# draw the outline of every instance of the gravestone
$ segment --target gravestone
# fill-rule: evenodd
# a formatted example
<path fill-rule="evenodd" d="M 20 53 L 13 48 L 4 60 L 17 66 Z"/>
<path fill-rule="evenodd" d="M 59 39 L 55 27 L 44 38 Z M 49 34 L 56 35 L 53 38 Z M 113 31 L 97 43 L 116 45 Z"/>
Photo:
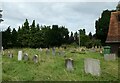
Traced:
<path fill-rule="evenodd" d="M 2 55 L 4 55 L 4 49 L 2 45 L 1 50 Z"/>
<path fill-rule="evenodd" d="M 72 71 L 73 69 L 73 59 L 69 58 L 67 59 L 65 59 L 65 65 L 68 71 Z"/>
<path fill-rule="evenodd" d="M 48 56 L 49 52 L 49 49 L 47 47 L 46 49 L 46 53 Z"/>
<path fill-rule="evenodd" d="M 22 60 L 22 51 L 18 51 L 18 61 Z"/>
<path fill-rule="evenodd" d="M 99 51 L 101 55 L 103 52 L 103 51 L 100 47 L 100 51 Z"/>
<path fill-rule="evenodd" d="M 95 46 L 95 49 L 97 49 L 97 46 Z"/>
<path fill-rule="evenodd" d="M 63 48 L 60 47 L 58 53 L 58 55 L 60 55 L 64 56 L 65 52 L 63 49 Z"/>
<path fill-rule="evenodd" d="M 95 48 L 93 47 L 89 50 L 92 52 L 96 52 Z"/>
<path fill-rule="evenodd" d="M 104 60 L 109 61 L 111 60 L 114 61 L 116 60 L 116 54 L 112 53 L 114 54 L 104 54 Z"/>
<path fill-rule="evenodd" d="M 65 55 L 65 51 L 61 51 L 60 53 L 63 57 Z"/>
<path fill-rule="evenodd" d="M 42 48 L 40 48 L 39 51 L 42 52 Z"/>
<path fill-rule="evenodd" d="M 23 57 L 26 62 L 29 58 L 27 53 L 25 53 Z"/>
<path fill-rule="evenodd" d="M 38 55 L 34 55 L 33 58 L 34 63 L 38 63 Z"/>
<path fill-rule="evenodd" d="M 96 76 L 100 76 L 100 61 L 96 59 L 88 58 L 84 60 L 84 63 L 85 73 L 89 73 Z"/>
<path fill-rule="evenodd" d="M 9 56 L 9 58 L 13 58 L 13 54 L 11 53 L 7 56 Z"/>
<path fill-rule="evenodd" d="M 53 47 L 52 50 L 52 55 L 55 55 L 55 47 Z"/>

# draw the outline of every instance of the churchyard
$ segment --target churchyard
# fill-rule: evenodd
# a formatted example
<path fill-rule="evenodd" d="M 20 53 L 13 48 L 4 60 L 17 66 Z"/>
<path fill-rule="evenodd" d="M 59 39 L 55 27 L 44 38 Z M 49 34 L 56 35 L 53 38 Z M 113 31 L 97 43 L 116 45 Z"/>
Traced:
<path fill-rule="evenodd" d="M 43 2 L 40 8 L 35 4 L 33 5 L 28 3 L 24 8 L 25 2 L 23 6 L 21 2 L 21 4 L 11 5 L 13 10 L 5 10 L 11 6 L 4 5 L 4 9 L 0 9 L 0 23 L 5 20 L 5 24 L 3 23 L 5 29 L 0 29 L 0 81 L 6 82 L 11 81 L 9 82 L 24 81 L 52 81 L 103 81 L 110 81 L 107 83 L 113 83 L 113 81 L 118 82 L 120 80 L 119 75 L 119 69 L 120 51 L 120 3 L 119 1 L 116 7 L 116 10 L 112 9 L 100 9 L 102 5 L 106 8 L 108 4 L 98 3 L 93 4 L 89 5 L 85 3 L 85 4 L 79 7 L 77 2 L 73 6 L 73 3 L 69 5 L 62 4 L 61 3 L 56 6 L 56 3 L 52 4 L 44 5 Z M 7 18 L 2 19 L 2 10 L 8 11 L 10 16 L 6 15 L 8 13 L 3 13 L 5 16 L 10 18 L 7 25 Z M 97 13 L 101 11 L 103 11 L 97 20 L 96 18 Z M 21 25 L 21 18 L 26 18 L 24 23 Z M 18 16 L 15 14 L 9 12 L 17 12 Z M 18 7 L 16 6 L 18 5 L 20 9 L 13 9 Z M 36 19 L 31 23 L 29 22 L 33 20 L 31 19 Z M 94 28 L 95 33 L 93 33 L 92 28 Z M 73 27 L 76 27 L 76 29 L 72 30 Z M 84 12 L 82 11 L 85 6 Z M 22 11 L 26 9 L 28 11 Z M 19 17 L 20 15 L 20 19 L 15 17 Z M 74 30 L 78 30 L 75 33 Z M 95 23 L 93 26 L 90 25 Z M 32 14 L 35 12 L 34 16 Z M 87 28 L 87 33 L 85 32 Z M 62 6 L 58 6 L 61 4 Z M 96 16 L 91 16 L 94 15 Z"/>
<path fill-rule="evenodd" d="M 101 53 L 100 49 L 96 48 L 86 49 L 88 48 L 82 48 L 76 47 L 78 48 L 70 47 L 65 48 L 67 49 L 61 48 L 52 48 L 48 49 L 44 48 L 33 49 L 29 48 L 15 49 L 5 49 L 4 51 L 4 55 L 2 55 L 2 80 L 5 81 L 118 81 L 118 58 L 117 58 L 114 60 L 106 60 L 107 57 L 104 57 L 104 54 Z M 21 53 L 22 55 L 23 56 L 19 56 Z"/>

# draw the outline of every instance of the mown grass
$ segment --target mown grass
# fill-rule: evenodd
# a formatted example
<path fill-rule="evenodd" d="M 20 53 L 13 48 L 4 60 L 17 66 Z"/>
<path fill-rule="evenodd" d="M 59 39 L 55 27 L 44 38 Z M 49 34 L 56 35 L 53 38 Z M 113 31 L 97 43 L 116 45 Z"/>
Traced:
<path fill-rule="evenodd" d="M 104 56 L 96 52 L 85 51 L 87 52 L 84 54 L 75 53 L 71 53 L 71 50 L 73 50 L 73 48 L 66 49 L 65 51 L 65 55 L 66 56 L 56 54 L 55 57 L 50 50 L 49 56 L 48 54 L 47 56 L 44 48 L 42 52 L 39 51 L 39 50 L 29 48 L 25 48 L 21 49 L 9 49 L 5 50 L 5 55 L 2 56 L 2 80 L 5 81 L 117 81 L 118 79 L 118 57 L 116 61 L 105 61 L 103 57 Z M 86 58 L 92 58 L 99 59 L 100 61 L 101 71 L 101 75 L 99 76 L 93 76 L 90 74 L 86 74 L 84 71 L 84 59 Z M 65 67 L 65 56 L 67 57 L 67 58 L 71 57 L 74 61 L 74 71 L 70 72 L 67 71 Z M 29 61 L 28 61 L 21 60 L 23 61 L 17 61 L 18 51 L 21 50 L 25 53 L 28 53 L 30 58 Z M 39 58 L 39 61 L 36 65 L 32 60 L 32 56 L 36 54 L 37 54 Z M 14 55 L 14 57 L 13 58 L 9 58 L 7 52 L 7 51 L 11 51 Z M 57 50 L 58 52 L 58 49 Z"/>

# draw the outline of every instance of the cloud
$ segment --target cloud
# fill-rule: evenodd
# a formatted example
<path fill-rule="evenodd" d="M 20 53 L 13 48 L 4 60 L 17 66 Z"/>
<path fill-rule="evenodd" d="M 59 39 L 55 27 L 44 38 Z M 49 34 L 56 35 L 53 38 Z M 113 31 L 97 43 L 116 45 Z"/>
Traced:
<path fill-rule="evenodd" d="M 18 28 L 18 24 L 19 25 L 23 24 L 26 18 L 28 19 L 30 24 L 32 23 L 32 20 L 36 20 L 36 23 L 39 23 L 41 25 L 45 24 L 47 25 L 51 25 L 56 24 L 65 26 L 70 30 L 68 31 L 73 31 L 73 32 L 77 31 L 81 28 L 85 28 L 88 34 L 90 32 L 95 33 L 95 28 L 94 26 L 95 20 L 99 18 L 102 11 L 106 9 L 110 9 L 111 10 L 116 8 L 117 2 L 98 2 L 72 2 L 74 3 L 68 2 L 34 2 L 4 2 L 2 3 L 3 15 L 3 19 L 5 20 L 2 24 L 2 28 L 5 29 L 8 27 L 6 26 L 11 26 L 11 28 Z"/>

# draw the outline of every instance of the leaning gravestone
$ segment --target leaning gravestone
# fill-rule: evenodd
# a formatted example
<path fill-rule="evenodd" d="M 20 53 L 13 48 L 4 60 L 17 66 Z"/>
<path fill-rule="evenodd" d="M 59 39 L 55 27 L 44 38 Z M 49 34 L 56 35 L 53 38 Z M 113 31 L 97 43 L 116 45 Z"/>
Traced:
<path fill-rule="evenodd" d="M 22 60 L 22 51 L 18 51 L 18 61 Z"/>
<path fill-rule="evenodd" d="M 26 52 L 23 57 L 26 62 L 29 58 L 28 59 L 28 54 Z"/>
<path fill-rule="evenodd" d="M 65 65 L 68 71 L 72 71 L 73 69 L 73 59 L 69 58 L 67 59 L 65 59 Z"/>
<path fill-rule="evenodd" d="M 100 76 L 100 61 L 96 59 L 88 58 L 84 60 L 84 63 L 85 73 L 89 73 L 96 76 Z"/>
<path fill-rule="evenodd" d="M 34 55 L 33 58 L 34 63 L 38 63 L 38 56 L 36 55 Z"/>
<path fill-rule="evenodd" d="M 116 60 L 116 54 L 104 54 L 104 60 L 109 61 L 111 60 L 114 61 Z"/>

